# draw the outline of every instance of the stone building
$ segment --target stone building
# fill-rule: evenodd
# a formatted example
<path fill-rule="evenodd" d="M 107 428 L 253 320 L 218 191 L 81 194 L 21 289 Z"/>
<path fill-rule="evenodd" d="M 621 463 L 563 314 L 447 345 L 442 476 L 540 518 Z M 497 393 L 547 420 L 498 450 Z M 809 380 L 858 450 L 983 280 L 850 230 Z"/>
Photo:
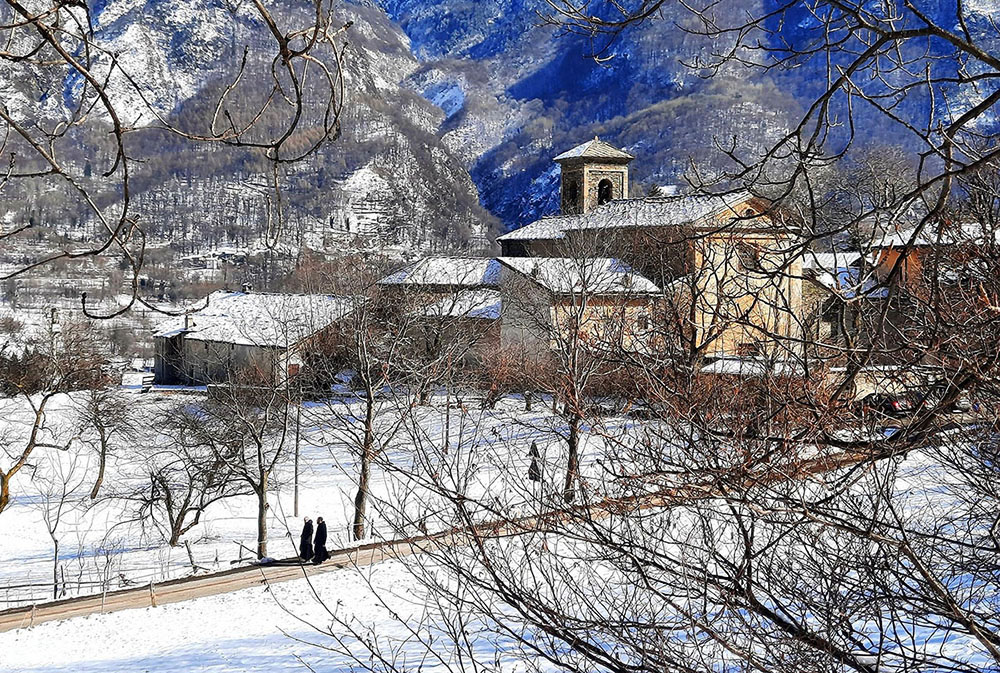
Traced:
<path fill-rule="evenodd" d="M 461 354 L 464 364 L 476 364 L 486 355 L 512 347 L 536 357 L 547 352 L 569 328 L 581 332 L 594 348 L 643 348 L 659 288 L 618 260 L 609 258 L 504 257 L 494 258 L 426 257 L 379 281 L 380 288 L 394 299 L 392 303 L 410 313 L 410 340 L 430 351 L 438 351 L 442 342 Z"/>
<path fill-rule="evenodd" d="M 155 355 L 154 368 L 155 383 L 169 385 L 204 385 L 226 381 L 238 375 L 247 375 L 269 384 L 279 384 L 296 374 L 303 365 L 309 344 L 331 329 L 355 308 L 356 302 L 350 298 L 322 295 L 293 295 L 221 290 L 213 293 L 182 316 L 173 317 L 160 324 L 154 334 Z"/>
<path fill-rule="evenodd" d="M 561 211 L 566 214 L 582 214 L 590 212 L 599 206 L 611 201 L 628 198 L 629 181 L 628 164 L 633 160 L 633 156 L 595 137 L 592 141 L 587 142 L 557 156 L 553 160 L 561 166 Z"/>
<path fill-rule="evenodd" d="M 592 351 L 621 351 L 641 352 L 650 348 L 652 317 L 661 289 L 614 258 L 516 257 L 501 257 L 500 287 L 502 298 L 501 345 L 537 355 L 565 347 L 575 336 Z"/>

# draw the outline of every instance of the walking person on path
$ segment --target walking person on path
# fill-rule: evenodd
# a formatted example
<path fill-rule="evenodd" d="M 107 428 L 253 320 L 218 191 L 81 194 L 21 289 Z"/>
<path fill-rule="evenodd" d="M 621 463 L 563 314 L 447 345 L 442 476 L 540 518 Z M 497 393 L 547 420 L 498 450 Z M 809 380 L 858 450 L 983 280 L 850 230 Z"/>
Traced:
<path fill-rule="evenodd" d="M 317 517 L 317 523 L 315 536 L 313 544 L 313 563 L 318 565 L 329 558 L 329 554 L 326 549 L 325 545 L 327 540 L 327 527 L 323 517 Z"/>
<path fill-rule="evenodd" d="M 306 516 L 300 537 L 299 552 L 300 559 L 307 562 L 313 558 L 313 547 L 312 543 L 313 531 L 313 524 L 311 519 Z"/>

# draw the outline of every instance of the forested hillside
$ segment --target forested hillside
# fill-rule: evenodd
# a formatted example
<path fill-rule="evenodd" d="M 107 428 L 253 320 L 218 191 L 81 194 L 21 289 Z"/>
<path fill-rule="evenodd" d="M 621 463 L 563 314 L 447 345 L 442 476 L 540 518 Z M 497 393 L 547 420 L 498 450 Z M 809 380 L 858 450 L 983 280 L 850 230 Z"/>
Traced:
<path fill-rule="evenodd" d="M 283 187 L 282 203 L 273 203 L 269 163 L 251 150 L 199 145 L 160 131 L 128 135 L 136 154 L 146 157 L 133 181 L 133 202 L 151 246 L 168 247 L 172 255 L 196 255 L 219 249 L 245 254 L 268 249 L 294 256 L 302 246 L 317 250 L 376 248 L 404 252 L 481 247 L 491 232 L 514 227 L 556 210 L 557 171 L 550 157 L 596 134 L 638 156 L 631 173 L 636 190 L 682 181 L 693 165 L 710 172 L 727 164 L 718 146 L 732 146 L 747 157 L 758 153 L 797 119 L 823 78 L 813 63 L 765 73 L 730 64 L 714 75 L 692 66 L 724 45 L 694 33 L 698 23 L 680 3 L 666 3 L 661 19 L 634 28 L 594 59 L 592 41 L 542 24 L 549 7 L 545 0 L 344 0 L 336 10 L 351 27 L 345 34 L 345 97 L 339 137 L 303 163 L 287 165 L 278 177 Z M 90 6 L 100 42 L 142 86 L 146 101 L 124 95 L 127 121 L 141 128 L 156 122 L 145 103 L 170 122 L 193 131 L 205 129 L 219 95 L 236 74 L 244 47 L 252 64 L 267 66 L 266 33 L 252 13 L 233 5 L 162 0 L 94 0 Z M 58 222 L 62 236 L 80 236 L 96 225 L 70 200 L 28 182 L 6 187 L 2 226 Z M 0 91 L 15 114 L 42 115 L 42 123 L 55 125 L 80 90 L 80 80 L 44 81 L 0 77 Z M 859 138 L 866 143 L 891 144 L 905 141 L 883 133 L 858 110 Z M 277 3 L 275 14 L 284 27 L 307 23 L 304 5 Z M 90 175 L 91 167 L 108 160 L 91 152 L 63 157 Z M 808 16 L 797 24 L 779 27 L 792 44 L 808 26 Z M 767 11 L 770 0 L 756 0 L 738 10 L 758 14 Z M 950 6 L 938 1 L 931 10 L 947 14 Z M 261 78 L 267 67 L 249 70 Z M 79 147 L 96 143 L 81 136 Z M 229 100 L 236 114 L 242 102 Z"/>
<path fill-rule="evenodd" d="M 445 119 L 441 110 L 401 82 L 419 67 L 405 36 L 378 8 L 345 4 L 338 12 L 350 27 L 345 33 L 343 110 L 338 136 L 305 161 L 282 165 L 277 176 L 259 150 L 195 143 L 177 135 L 153 129 L 161 119 L 192 134 L 205 133 L 221 93 L 236 77 L 245 48 L 248 62 L 243 80 L 257 76 L 261 92 L 270 87 L 266 30 L 252 13 L 204 2 L 196 5 L 178 0 L 109 0 L 90 4 L 99 43 L 137 83 L 141 96 L 111 78 L 110 87 L 123 122 L 143 130 L 127 135 L 128 154 L 143 158 L 131 179 L 131 208 L 139 216 L 149 248 L 166 247 L 171 256 L 202 254 L 218 249 L 244 254 L 269 249 L 294 256 L 301 245 L 318 250 L 374 247 L 411 251 L 482 246 L 493 220 L 478 204 L 477 191 L 460 159 L 440 141 L 436 132 Z M 27 181 L 7 185 L 0 224 L 10 228 L 45 223 L 61 237 L 83 239 L 98 224 L 67 194 Z M 53 82 L 10 76 L 0 78 L 0 91 L 13 114 L 33 123 L 56 128 L 81 93 L 81 77 Z M 79 140 L 62 160 L 95 184 L 113 156 L 113 146 L 100 140 L 99 122 L 73 129 Z M 276 21 L 290 28 L 308 24 L 307 5 L 275 5 Z M 248 114 L 259 101 L 232 96 L 226 102 L 226 115 Z M 289 144 L 306 146 L 315 140 L 305 128 Z M 27 239 L 21 245 L 44 246 L 57 241 Z M 109 202 L 122 197 L 112 189 L 103 195 Z M 281 187 L 280 204 L 272 186 L 276 180 Z"/>

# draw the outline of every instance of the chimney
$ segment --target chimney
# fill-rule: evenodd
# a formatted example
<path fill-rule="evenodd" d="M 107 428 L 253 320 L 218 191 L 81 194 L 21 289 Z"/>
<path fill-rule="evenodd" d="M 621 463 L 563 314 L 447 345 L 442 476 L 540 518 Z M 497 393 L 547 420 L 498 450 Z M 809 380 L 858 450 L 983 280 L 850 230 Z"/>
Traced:
<path fill-rule="evenodd" d="M 190 330 L 194 325 L 193 317 L 188 312 L 184 316 L 184 330 Z"/>

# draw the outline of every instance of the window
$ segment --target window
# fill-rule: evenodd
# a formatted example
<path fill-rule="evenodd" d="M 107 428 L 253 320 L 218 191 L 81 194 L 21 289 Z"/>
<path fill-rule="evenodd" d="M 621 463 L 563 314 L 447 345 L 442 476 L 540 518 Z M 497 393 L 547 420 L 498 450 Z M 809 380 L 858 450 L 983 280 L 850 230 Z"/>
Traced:
<path fill-rule="evenodd" d="M 577 182 L 574 180 L 569 180 L 565 189 L 565 200 L 567 205 L 572 208 L 576 206 L 579 195 L 579 188 Z"/>
<path fill-rule="evenodd" d="M 740 267 L 745 270 L 756 270 L 760 268 L 760 250 L 758 246 L 749 243 L 741 242 L 736 245 L 736 254 Z"/>
<path fill-rule="evenodd" d="M 609 202 L 613 199 L 613 183 L 608 179 L 602 179 L 598 185 L 598 205 L 602 205 Z"/>
<path fill-rule="evenodd" d="M 737 344 L 736 348 L 736 352 L 739 357 L 755 357 L 761 355 L 762 351 L 760 342 L 742 342 Z"/>
<path fill-rule="evenodd" d="M 638 316 L 637 322 L 637 326 L 640 331 L 645 331 L 649 329 L 649 316 L 643 314 Z"/>

